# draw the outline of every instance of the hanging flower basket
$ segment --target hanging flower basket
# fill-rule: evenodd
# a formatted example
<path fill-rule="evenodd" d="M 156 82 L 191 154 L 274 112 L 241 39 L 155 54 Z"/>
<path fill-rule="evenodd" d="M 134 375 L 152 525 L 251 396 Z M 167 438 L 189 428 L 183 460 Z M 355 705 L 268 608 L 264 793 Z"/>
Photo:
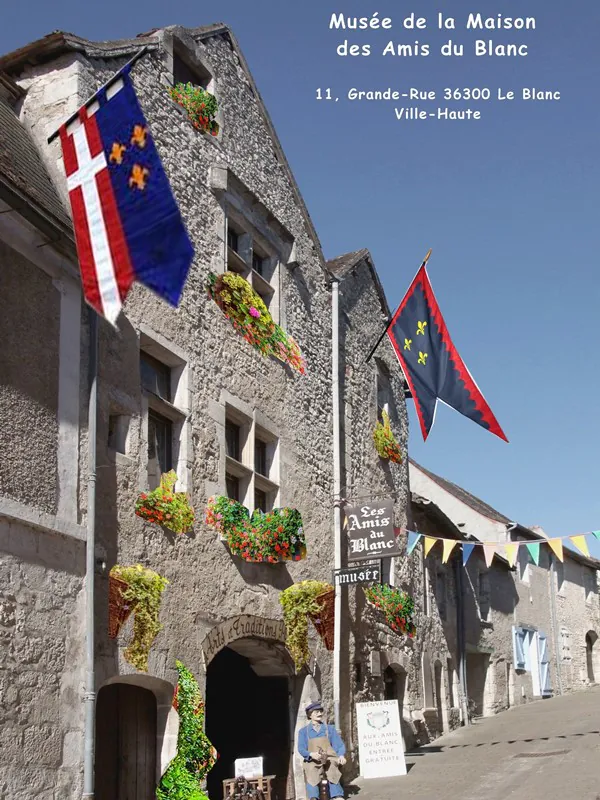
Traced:
<path fill-rule="evenodd" d="M 215 302 L 233 325 L 235 330 L 242 335 L 245 340 L 265 356 L 271 356 L 287 364 L 295 370 L 304 375 L 306 365 L 300 349 L 294 339 L 275 323 L 262 299 L 242 276 L 234 272 L 226 272 L 220 275 L 210 273 L 206 286 L 208 294 Z"/>
<path fill-rule="evenodd" d="M 194 523 L 194 512 L 186 493 L 173 491 L 178 477 L 172 469 L 170 472 L 162 475 L 159 487 L 148 493 L 142 492 L 136 501 L 135 514 L 145 520 L 166 528 L 178 534 L 186 533 Z"/>
<path fill-rule="evenodd" d="M 335 604 L 335 590 L 332 588 L 327 591 L 319 595 L 315 599 L 320 606 L 320 612 L 316 614 L 311 612 L 309 615 L 311 620 L 322 640 L 327 650 L 334 651 Z"/>
<path fill-rule="evenodd" d="M 333 587 L 325 582 L 310 580 L 306 580 L 292 585 L 281 593 L 280 598 L 286 629 L 286 643 L 298 671 L 307 664 L 310 658 L 310 652 L 308 646 L 308 618 L 322 620 L 324 626 L 329 624 L 322 616 L 324 604 L 323 599 L 324 595 L 333 592 Z"/>
<path fill-rule="evenodd" d="M 414 601 L 408 594 L 388 585 L 374 585 L 364 589 L 367 601 L 384 614 L 388 625 L 394 632 L 413 638 L 416 632 L 416 628 L 413 622 L 414 608 Z"/>
<path fill-rule="evenodd" d="M 208 501 L 205 514 L 205 523 L 214 528 L 224 536 L 232 553 L 249 562 L 258 563 L 262 562 L 271 563 L 302 560 L 306 555 L 306 544 L 300 513 L 295 509 L 287 508 L 275 509 L 265 513 L 255 509 L 251 517 L 248 509 L 240 503 L 225 496 L 213 496 Z"/>
<path fill-rule="evenodd" d="M 214 96 L 201 87 L 196 86 L 191 83 L 179 83 L 169 89 L 169 94 L 172 100 L 184 109 L 189 119 L 197 130 L 217 136 L 219 132 L 219 126 L 215 119 L 218 109 L 217 101 Z"/>
<path fill-rule="evenodd" d="M 126 600 L 124 596 L 129 588 L 129 584 L 113 575 L 109 573 L 109 616 L 108 629 L 109 637 L 113 639 L 117 637 L 121 629 L 128 619 L 135 606 L 135 601 Z"/>
<path fill-rule="evenodd" d="M 122 585 L 119 589 L 122 600 L 129 604 L 129 613 L 134 610 L 134 625 L 133 640 L 124 652 L 124 659 L 141 672 L 148 672 L 148 656 L 153 642 L 162 627 L 159 622 L 159 617 L 162 593 L 168 584 L 167 580 L 151 570 L 138 564 L 131 566 L 125 566 L 115 565 L 111 570 L 109 578 L 115 579 Z"/>
<path fill-rule="evenodd" d="M 180 662 L 176 661 L 178 680 L 173 705 L 179 715 L 179 728 L 177 740 L 177 753 L 162 777 L 156 792 L 156 800 L 208 800 L 200 788 L 203 780 L 214 764 L 218 754 L 204 732 L 204 705 L 197 682 L 191 672 Z"/>
<path fill-rule="evenodd" d="M 391 461 L 394 463 L 402 463 L 402 452 L 391 428 L 390 421 L 388 413 L 385 410 L 382 412 L 383 422 L 377 422 L 373 435 L 376 450 L 380 457 Z"/>

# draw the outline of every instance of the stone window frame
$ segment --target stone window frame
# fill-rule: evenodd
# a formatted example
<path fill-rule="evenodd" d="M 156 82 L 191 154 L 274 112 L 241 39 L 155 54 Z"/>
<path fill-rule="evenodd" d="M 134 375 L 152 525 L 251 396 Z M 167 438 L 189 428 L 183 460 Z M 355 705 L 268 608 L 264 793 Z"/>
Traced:
<path fill-rule="evenodd" d="M 149 489 L 148 455 L 149 433 L 149 411 L 152 410 L 172 423 L 172 440 L 171 445 L 173 468 L 177 474 L 176 491 L 192 492 L 192 476 L 193 456 L 191 423 L 192 373 L 189 355 L 178 346 L 144 324 L 138 329 L 138 343 L 140 356 L 143 351 L 170 368 L 171 403 L 143 388 L 140 380 L 141 409 L 139 486 L 142 491 Z"/>
<path fill-rule="evenodd" d="M 489 623 L 491 620 L 491 591 L 489 571 L 480 569 L 478 573 L 477 604 L 479 618 L 482 623 Z"/>
<path fill-rule="evenodd" d="M 519 546 L 517 560 L 517 572 L 520 582 L 526 585 L 530 585 L 531 577 L 531 559 L 527 548 L 524 544 Z"/>
<path fill-rule="evenodd" d="M 267 510 L 281 506 L 281 438 L 277 426 L 258 409 L 223 390 L 221 398 L 214 415 L 218 428 L 220 457 L 219 462 L 219 486 L 216 493 L 227 495 L 227 476 L 231 475 L 240 481 L 240 502 L 252 513 L 256 507 L 255 491 L 263 491 L 267 496 Z M 240 444 L 240 460 L 235 459 L 227 454 L 226 435 L 226 424 L 229 420 L 240 426 L 241 431 Z M 260 474 L 256 469 L 256 440 L 267 443 L 268 476 Z"/>
<path fill-rule="evenodd" d="M 583 582 L 585 601 L 588 606 L 592 606 L 598 603 L 598 582 L 597 571 L 582 564 L 583 576 Z"/>
<path fill-rule="evenodd" d="M 218 109 L 215 119 L 219 126 L 219 133 L 215 136 L 208 134 L 203 134 L 206 140 L 219 145 L 222 137 L 223 125 L 223 117 L 218 95 L 218 83 L 213 70 L 208 64 L 203 56 L 201 46 L 182 30 L 178 32 L 168 31 L 163 34 L 163 48 L 165 56 L 166 72 L 162 81 L 169 86 L 175 86 L 175 73 L 176 59 L 183 61 L 190 71 L 197 74 L 200 79 L 198 85 L 217 98 Z"/>
<path fill-rule="evenodd" d="M 212 261 L 212 271 L 218 274 L 231 270 L 242 274 L 260 296 L 271 295 L 269 310 L 275 322 L 286 329 L 286 313 L 283 291 L 284 276 L 286 269 L 291 271 L 298 266 L 295 238 L 285 226 L 233 172 L 230 168 L 220 163 L 213 163 L 209 171 L 209 186 L 219 200 L 222 212 L 217 223 L 217 236 L 221 244 Z M 255 249 L 264 260 L 268 278 L 253 269 L 253 253 Z M 238 235 L 238 252 L 233 251 L 228 244 L 228 231 L 231 226 Z"/>

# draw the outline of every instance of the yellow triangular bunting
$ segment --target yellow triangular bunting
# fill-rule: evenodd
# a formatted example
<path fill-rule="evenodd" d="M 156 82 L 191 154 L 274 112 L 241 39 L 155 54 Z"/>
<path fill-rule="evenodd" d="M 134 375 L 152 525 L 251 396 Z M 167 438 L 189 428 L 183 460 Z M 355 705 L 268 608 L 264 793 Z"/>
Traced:
<path fill-rule="evenodd" d="M 445 539 L 443 541 L 443 548 L 442 563 L 446 563 L 448 560 L 454 548 L 458 544 L 457 540 Z"/>
<path fill-rule="evenodd" d="M 507 559 L 510 566 L 514 567 L 518 556 L 519 544 L 515 543 L 505 544 L 505 550 Z"/>
<path fill-rule="evenodd" d="M 549 539 L 548 542 L 549 545 L 552 549 L 557 558 L 563 563 L 564 558 L 563 553 L 563 544 L 561 539 Z"/>
<path fill-rule="evenodd" d="M 424 553 L 425 557 L 427 557 L 432 548 L 436 543 L 438 539 L 432 537 L 424 536 Z"/>
<path fill-rule="evenodd" d="M 494 556 L 496 552 L 496 544 L 485 544 L 483 545 L 485 561 L 488 568 L 491 566 Z"/>
<path fill-rule="evenodd" d="M 569 536 L 570 540 L 579 551 L 586 557 L 590 557 L 590 555 L 585 535 L 576 535 L 570 537 Z"/>

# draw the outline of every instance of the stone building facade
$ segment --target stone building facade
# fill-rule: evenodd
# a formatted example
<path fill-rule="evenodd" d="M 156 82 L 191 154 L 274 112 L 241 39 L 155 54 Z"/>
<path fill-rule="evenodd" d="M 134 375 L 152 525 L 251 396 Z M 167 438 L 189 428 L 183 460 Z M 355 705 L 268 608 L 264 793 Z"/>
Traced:
<path fill-rule="evenodd" d="M 445 572 L 443 591 L 433 591 L 438 603 L 450 604 L 452 618 L 462 615 L 464 622 L 465 689 L 472 715 L 488 715 L 523 702 L 579 689 L 597 681 L 598 651 L 596 644 L 600 627 L 600 601 L 596 577 L 600 563 L 565 547 L 563 564 L 543 543 L 539 551 L 539 563 L 535 563 L 525 546 L 519 546 L 519 557 L 513 569 L 499 553 L 488 568 L 481 547 L 476 547 L 462 573 L 463 592 L 457 591 L 457 571 L 442 563 L 439 544 L 428 555 L 429 573 Z M 466 541 L 510 543 L 516 541 L 540 543 L 546 538 L 540 528 L 524 528 L 462 489 L 410 460 L 410 490 L 425 502 L 415 517 L 418 531 L 434 536 L 462 538 Z M 447 640 L 459 645 L 460 639 L 452 629 Z"/>
<path fill-rule="evenodd" d="M 172 309 L 141 286 L 133 287 L 115 330 L 100 321 L 96 487 L 96 797 L 116 800 L 134 775 L 140 799 L 148 796 L 175 752 L 178 717 L 171 705 L 178 658 L 197 676 L 205 699 L 207 732 L 221 755 L 207 782 L 211 798 L 221 797 L 221 780 L 232 775 L 234 757 L 262 753 L 280 799 L 305 795 L 293 741 L 306 701 L 320 696 L 331 711 L 333 695 L 332 656 L 311 629 L 311 668 L 296 675 L 284 641 L 279 592 L 304 578 L 330 580 L 334 561 L 333 504 L 380 493 L 394 497 L 397 527 L 407 524 L 408 464 L 389 465 L 376 455 L 371 436 L 379 410 L 387 404 L 401 449 L 406 453 L 408 431 L 403 379 L 387 341 L 368 364 L 365 358 L 390 312 L 367 250 L 326 263 L 308 213 L 241 52 L 228 28 L 215 26 L 190 30 L 170 28 L 121 42 L 92 43 L 67 34 L 55 33 L 0 59 L 11 93 L 7 114 L 37 161 L 29 175 L 44 175 L 43 195 L 57 219 L 48 231 L 45 209 L 43 249 L 31 230 L 28 248 L 5 242 L 0 280 L 9 313 L 2 318 L 6 333 L 0 363 L 2 398 L 0 517 L 3 574 L 0 661 L 5 688 L 0 708 L 2 736 L 0 797 L 70 800 L 81 795 L 85 634 L 83 590 L 88 486 L 88 383 L 91 313 L 82 300 L 66 203 L 66 184 L 59 145 L 46 139 L 142 46 L 148 48 L 132 70 L 132 80 L 196 251 L 180 307 Z M 353 700 L 393 697 L 408 675 L 406 697 L 417 700 L 420 664 L 415 663 L 414 645 L 395 635 L 366 607 L 362 592 L 343 589 L 340 718 L 350 755 L 347 778 L 358 771 Z M 236 497 L 249 508 L 292 507 L 300 510 L 309 549 L 305 561 L 277 564 L 250 564 L 232 556 L 218 534 L 203 524 L 202 510 L 214 493 Z M 169 579 L 161 609 L 162 628 L 151 650 L 148 674 L 136 672 L 122 656 L 131 636 L 131 621 L 116 640 L 108 639 L 108 570 L 115 564 L 143 564 Z M 268 304 L 275 320 L 296 338 L 306 359 L 305 376 L 255 352 L 236 332 L 204 290 L 208 273 L 228 269 L 245 275 Z M 178 489 L 188 491 L 198 514 L 192 536 L 172 536 L 134 516 L 134 500 L 171 466 L 178 472 Z M 180 80 L 193 80 L 217 96 L 220 134 L 212 138 L 195 130 L 168 96 L 167 87 Z M 342 498 L 333 497 L 332 284 L 339 283 Z M 386 566 L 388 582 L 419 591 L 401 558 Z M 3 768 L 17 751 L 17 767 Z"/>

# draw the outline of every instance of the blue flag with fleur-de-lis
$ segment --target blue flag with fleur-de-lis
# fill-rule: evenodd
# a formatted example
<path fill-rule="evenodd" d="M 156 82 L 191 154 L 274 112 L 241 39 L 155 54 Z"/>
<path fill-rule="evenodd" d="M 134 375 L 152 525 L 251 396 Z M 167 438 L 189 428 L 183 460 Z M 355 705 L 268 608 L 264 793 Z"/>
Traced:
<path fill-rule="evenodd" d="M 434 421 L 436 406 L 438 399 L 504 440 L 508 441 L 491 410 L 453 344 L 428 278 L 426 267 L 423 263 L 388 327 L 388 333 L 408 383 L 416 408 L 423 436 L 426 440 Z"/>

